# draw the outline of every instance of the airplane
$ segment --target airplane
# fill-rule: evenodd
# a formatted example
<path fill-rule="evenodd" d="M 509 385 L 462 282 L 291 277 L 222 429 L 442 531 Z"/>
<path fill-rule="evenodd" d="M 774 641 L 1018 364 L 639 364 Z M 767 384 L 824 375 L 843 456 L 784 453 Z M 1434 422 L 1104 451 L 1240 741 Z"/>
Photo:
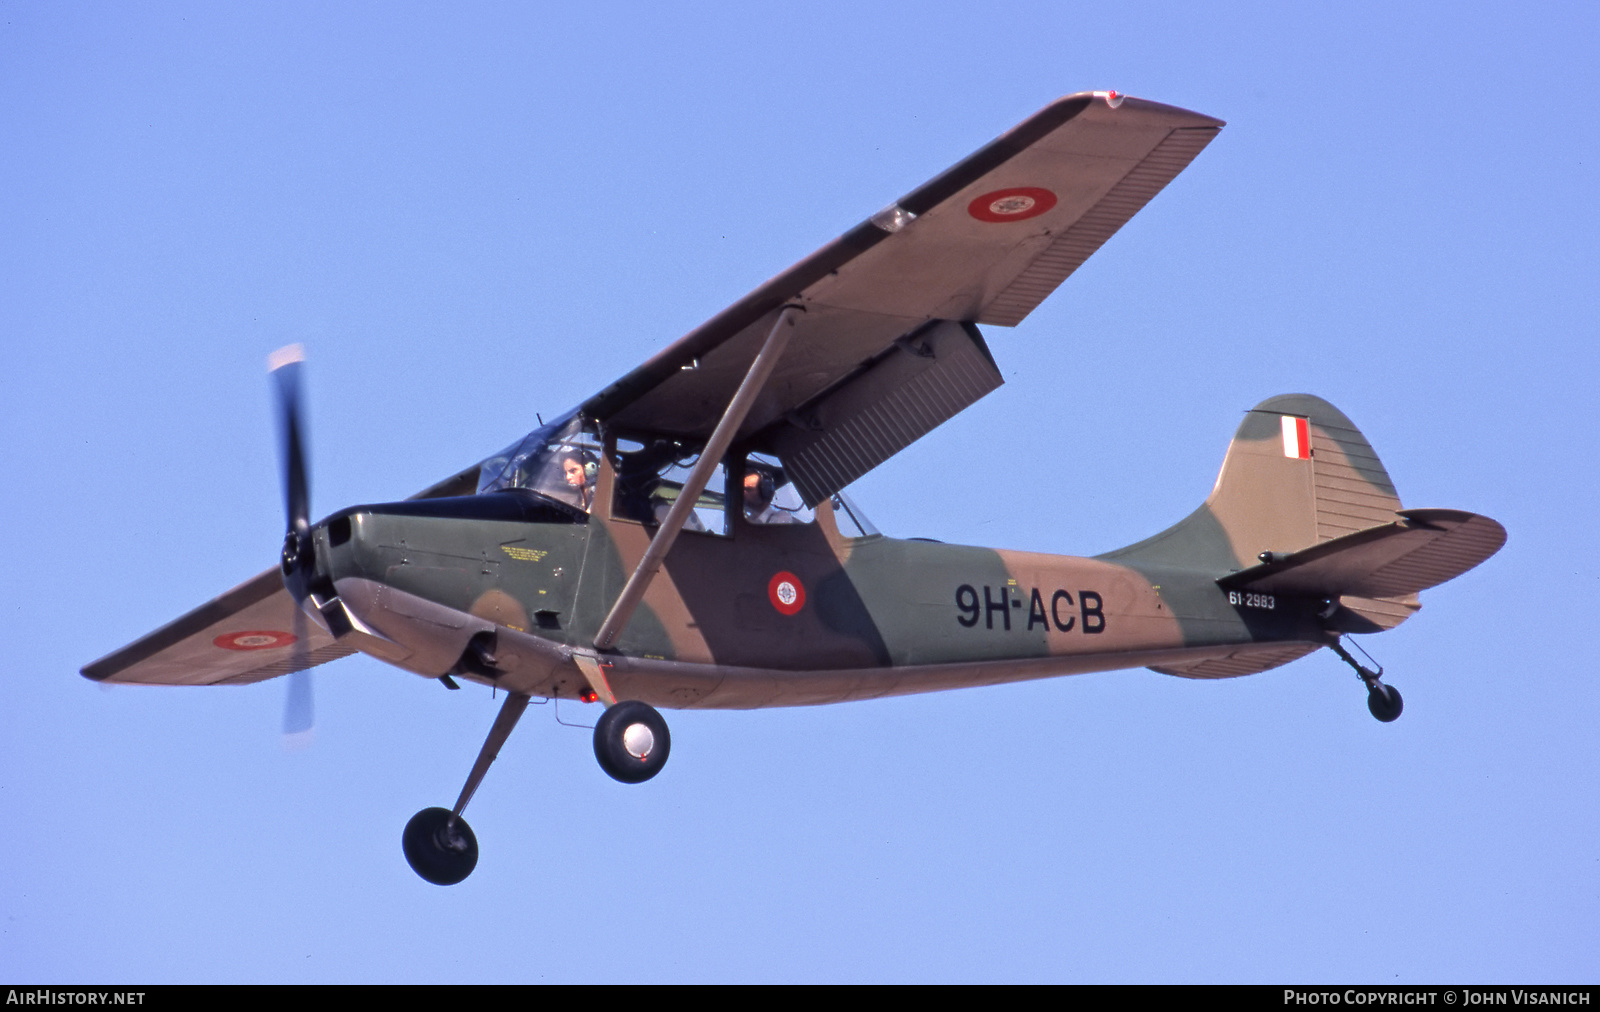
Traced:
<path fill-rule="evenodd" d="M 1459 509 L 1404 509 L 1387 471 L 1356 425 L 1329 402 L 1304 393 L 1270 397 L 1244 413 L 1211 494 L 1193 513 L 1151 538 L 1089 559 L 892 538 L 875 531 L 845 488 L 1003 383 L 979 325 L 1015 326 L 1196 157 L 1225 125 L 1215 118 L 1110 91 L 1066 96 L 779 274 L 607 387 L 510 446 L 400 502 L 350 506 L 312 523 L 298 346 L 273 353 L 288 524 L 279 564 L 81 671 L 100 683 L 239 685 L 289 674 L 287 732 L 310 727 L 310 668 L 359 652 L 456 689 L 465 679 L 506 695 L 455 805 L 419 811 L 401 834 L 408 863 L 428 883 L 455 885 L 476 868 L 479 844 L 462 813 L 532 698 L 605 703 L 592 737 L 597 763 L 615 780 L 639 784 L 661 772 L 672 744 L 661 709 L 814 705 L 1142 666 L 1173 676 L 1214 680 L 1269 670 L 1327 647 L 1354 669 L 1380 722 L 1400 716 L 1401 694 L 1345 648 L 1345 636 L 1390 630 L 1419 610 L 1419 592 L 1466 572 L 1499 551 L 1507 534 L 1495 520 Z"/>

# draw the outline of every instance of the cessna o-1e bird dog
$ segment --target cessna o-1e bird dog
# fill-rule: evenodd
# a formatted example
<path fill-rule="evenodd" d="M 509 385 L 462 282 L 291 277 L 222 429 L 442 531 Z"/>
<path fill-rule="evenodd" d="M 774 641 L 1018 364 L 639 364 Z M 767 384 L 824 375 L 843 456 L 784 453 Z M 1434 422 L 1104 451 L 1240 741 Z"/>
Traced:
<path fill-rule="evenodd" d="M 645 782 L 663 769 L 671 742 L 658 708 L 745 708 L 818 704 L 1138 666 L 1196 679 L 1263 672 L 1327 646 L 1357 671 L 1379 721 L 1400 715 L 1401 695 L 1344 649 L 1343 635 L 1392 629 L 1420 607 L 1416 593 L 1467 571 L 1499 550 L 1506 534 L 1495 520 L 1454 509 L 1404 509 L 1385 469 L 1355 424 L 1326 401 L 1305 394 L 1270 397 L 1244 415 L 1210 497 L 1191 515 L 1146 541 L 1089 559 L 895 539 L 877 534 L 843 491 L 853 481 L 1003 383 L 978 324 L 1016 325 L 1195 157 L 1224 126 L 1218 119 L 1106 91 L 1067 96 L 780 274 L 582 404 L 513 445 L 402 502 L 351 507 L 311 523 L 296 348 L 272 357 L 280 398 L 288 527 L 279 565 L 83 670 L 88 678 L 114 683 L 242 684 L 291 673 L 288 730 L 309 726 L 309 668 L 360 651 L 454 688 L 460 678 L 505 690 L 506 698 L 454 807 L 422 810 L 403 831 L 404 854 L 424 880 L 452 885 L 474 870 L 479 848 L 461 813 L 533 696 L 605 702 L 592 742 L 601 768 L 621 782 Z"/>

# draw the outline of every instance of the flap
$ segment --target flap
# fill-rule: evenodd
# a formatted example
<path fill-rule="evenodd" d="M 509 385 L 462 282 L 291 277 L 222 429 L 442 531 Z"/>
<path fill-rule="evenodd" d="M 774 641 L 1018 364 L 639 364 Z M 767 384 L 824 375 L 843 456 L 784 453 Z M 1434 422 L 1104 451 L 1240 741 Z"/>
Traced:
<path fill-rule="evenodd" d="M 1364 598 L 1401 598 L 1444 582 L 1466 572 L 1496 553 L 1506 541 L 1506 532 L 1498 522 L 1480 515 L 1457 510 L 1424 509 L 1401 511 L 1399 521 L 1346 535 L 1217 580 L 1218 584 L 1227 589 L 1249 589 L 1275 593 L 1329 596 L 1352 595 Z"/>
<path fill-rule="evenodd" d="M 767 446 L 782 458 L 788 475 L 809 505 L 814 507 L 1004 382 L 975 326 L 941 321 L 891 345 L 889 349 L 835 387 L 781 421 Z"/>

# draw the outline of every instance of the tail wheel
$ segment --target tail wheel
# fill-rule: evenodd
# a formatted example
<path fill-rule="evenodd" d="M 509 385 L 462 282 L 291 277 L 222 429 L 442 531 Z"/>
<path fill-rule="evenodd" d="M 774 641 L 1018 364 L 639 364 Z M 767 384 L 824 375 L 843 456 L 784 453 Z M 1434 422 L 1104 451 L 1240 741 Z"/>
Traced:
<path fill-rule="evenodd" d="M 402 841 L 404 853 L 413 870 L 424 880 L 437 885 L 454 885 L 465 879 L 474 869 L 478 859 L 478 844 L 472 831 L 464 819 L 456 817 L 452 826 L 450 809 L 436 807 L 421 810 L 409 821 L 404 831 Z"/>
<path fill-rule="evenodd" d="M 1382 683 L 1376 683 L 1369 688 L 1368 701 L 1368 708 L 1373 717 L 1382 722 L 1392 722 L 1401 715 L 1403 708 L 1403 701 L 1399 692 L 1392 686 Z"/>
<path fill-rule="evenodd" d="M 666 763 L 670 750 L 670 735 L 665 721 L 654 708 L 642 702 L 630 700 L 617 703 L 606 710 L 595 727 L 594 748 L 597 760 L 602 769 L 613 778 L 623 783 L 639 783 L 653 778 Z"/>

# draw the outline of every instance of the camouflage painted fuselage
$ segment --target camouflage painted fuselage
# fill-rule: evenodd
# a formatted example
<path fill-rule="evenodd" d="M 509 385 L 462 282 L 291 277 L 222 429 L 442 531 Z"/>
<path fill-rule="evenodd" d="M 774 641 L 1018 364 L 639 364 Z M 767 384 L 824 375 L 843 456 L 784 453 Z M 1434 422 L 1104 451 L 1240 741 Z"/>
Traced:
<path fill-rule="evenodd" d="M 1450 510 L 1405 510 L 1377 456 L 1349 419 L 1318 397 L 1290 395 L 1268 399 L 1244 415 L 1212 493 L 1193 514 L 1145 541 L 1090 559 L 843 534 L 825 501 L 812 523 L 759 525 L 737 514 L 727 535 L 682 531 L 612 650 L 595 650 L 596 635 L 658 528 L 615 516 L 610 452 L 599 465 L 590 512 L 523 489 L 359 507 L 335 514 L 313 528 L 314 566 L 304 651 L 286 631 L 294 607 L 277 572 L 268 572 L 84 670 L 98 680 L 192 684 L 253 681 L 360 651 L 430 678 L 450 674 L 533 695 L 634 698 L 665 707 L 747 707 L 812 704 L 1136 666 L 1189 677 L 1235 677 L 1282 665 L 1350 633 L 1372 633 L 1398 625 L 1421 607 L 1416 593 L 1471 568 L 1499 550 L 1506 532 L 1490 519 Z M 721 501 L 737 501 L 733 475 Z"/>
<path fill-rule="evenodd" d="M 736 516 L 728 536 L 684 531 L 613 650 L 596 655 L 614 694 L 662 706 L 738 708 L 814 704 L 1136 666 L 1189 677 L 1230 677 L 1275 667 L 1336 641 L 1339 634 L 1390 629 L 1420 607 L 1413 589 L 1444 580 L 1492 554 L 1505 539 L 1499 524 L 1452 511 L 1400 511 L 1400 501 L 1377 456 L 1351 421 L 1319 397 L 1291 395 L 1269 399 L 1245 415 L 1210 498 L 1189 517 L 1148 540 L 1096 558 L 1078 558 L 887 538 L 843 536 L 826 502 L 813 523 L 762 526 Z M 594 512 L 552 510 L 537 497 L 513 492 L 364 507 L 338 513 L 315 529 L 319 579 L 356 626 L 348 639 L 355 647 L 427 677 L 455 674 L 537 696 L 581 696 L 590 687 L 573 656 L 592 655 L 596 632 L 651 541 L 655 527 Z M 1318 556 L 1329 581 L 1275 577 L 1272 558 Z M 593 500 L 611 502 L 613 474 L 603 464 Z"/>
<path fill-rule="evenodd" d="M 616 694 L 669 707 L 747 707 L 812 704 L 1143 665 L 1199 676 L 1235 675 L 1295 658 L 1326 642 L 1321 599 L 1239 594 L 1217 586 L 1221 573 L 1139 560 L 1119 562 L 874 537 L 844 538 L 826 504 L 811 524 L 761 526 L 738 521 L 731 536 L 684 532 L 614 650 L 601 656 Z M 471 499 L 355 508 L 317 527 L 318 560 L 345 605 L 374 636 L 356 634 L 360 648 L 423 675 L 457 674 L 539 696 L 578 696 L 586 685 L 570 654 L 585 650 L 650 539 L 653 527 L 597 515 L 561 522 L 449 515 L 483 509 Z M 459 663 L 473 636 L 494 635 L 494 670 Z"/>
<path fill-rule="evenodd" d="M 1289 642 L 1296 657 L 1324 638 L 1315 614 L 1322 601 L 1275 597 L 1258 607 L 1232 604 L 1213 574 L 1121 565 L 1105 561 L 875 537 L 842 539 L 825 510 L 816 524 L 739 528 L 732 537 L 686 532 L 608 660 L 616 694 L 670 707 L 741 707 L 812 704 L 1097 670 L 1221 658 L 1243 645 Z M 424 675 L 456 673 L 540 696 L 579 695 L 586 683 L 567 655 L 586 648 L 649 539 L 648 529 L 623 520 L 565 524 L 386 515 L 380 507 L 352 512 L 352 537 L 327 551 L 328 569 L 341 598 L 366 625 L 407 649 L 371 652 Z M 493 629 L 499 678 L 456 666 L 471 637 Z M 781 602 L 773 585 L 786 580 L 798 590 L 794 602 Z"/>

